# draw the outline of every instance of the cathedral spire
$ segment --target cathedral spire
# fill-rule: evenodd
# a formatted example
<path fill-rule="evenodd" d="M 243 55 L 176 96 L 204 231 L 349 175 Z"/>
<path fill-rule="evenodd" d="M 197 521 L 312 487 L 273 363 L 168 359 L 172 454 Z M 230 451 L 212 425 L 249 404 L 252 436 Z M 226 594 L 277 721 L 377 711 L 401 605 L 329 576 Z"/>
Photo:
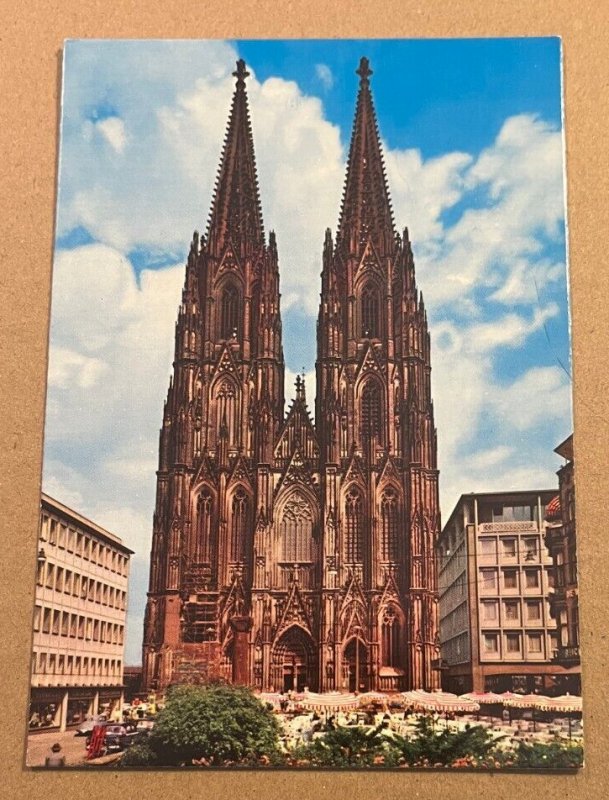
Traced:
<path fill-rule="evenodd" d="M 231 242 L 238 255 L 245 256 L 253 249 L 264 244 L 264 233 L 255 160 L 253 141 L 245 82 L 250 73 L 246 70 L 245 61 L 239 59 L 235 73 L 236 83 L 212 204 L 208 230 L 210 247 L 217 257 L 221 256 L 227 244 Z"/>
<path fill-rule="evenodd" d="M 359 253 L 370 238 L 381 253 L 393 246 L 396 237 L 378 129 L 370 87 L 369 79 L 372 74 L 367 57 L 362 57 L 357 73 L 361 77 L 351 141 L 337 237 L 337 247 L 350 253 Z"/>

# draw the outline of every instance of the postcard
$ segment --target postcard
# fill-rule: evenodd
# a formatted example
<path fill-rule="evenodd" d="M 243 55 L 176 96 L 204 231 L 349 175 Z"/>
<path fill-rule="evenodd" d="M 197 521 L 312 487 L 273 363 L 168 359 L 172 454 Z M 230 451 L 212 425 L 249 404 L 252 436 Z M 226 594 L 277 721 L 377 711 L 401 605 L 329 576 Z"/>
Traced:
<path fill-rule="evenodd" d="M 41 497 L 26 764 L 44 768 L 187 768 L 574 770 L 583 765 L 583 743 L 561 81 L 561 42 L 556 38 L 440 40 L 74 40 L 65 43 L 43 485 Z"/>

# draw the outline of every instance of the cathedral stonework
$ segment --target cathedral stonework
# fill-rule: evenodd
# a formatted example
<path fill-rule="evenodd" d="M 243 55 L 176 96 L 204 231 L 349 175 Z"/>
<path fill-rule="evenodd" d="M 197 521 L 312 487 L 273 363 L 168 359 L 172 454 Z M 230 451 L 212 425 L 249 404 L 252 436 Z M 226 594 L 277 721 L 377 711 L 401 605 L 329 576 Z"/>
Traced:
<path fill-rule="evenodd" d="M 416 287 L 413 257 L 407 230 L 401 236 L 395 229 L 369 81 L 372 73 L 365 58 L 358 69 L 360 82 L 340 217 L 335 239 L 326 231 L 317 339 L 315 424 L 308 410 L 303 380 L 298 377 L 295 396 L 286 414 L 277 246 L 272 232 L 265 238 L 242 60 L 237 65 L 235 90 L 206 236 L 193 235 L 176 327 L 174 370 L 163 413 L 144 641 L 144 682 L 148 689 L 218 677 L 264 690 L 310 689 L 316 691 L 436 689 L 440 686 L 435 546 L 440 529 L 436 435 L 430 385 L 430 344 L 424 302 Z"/>

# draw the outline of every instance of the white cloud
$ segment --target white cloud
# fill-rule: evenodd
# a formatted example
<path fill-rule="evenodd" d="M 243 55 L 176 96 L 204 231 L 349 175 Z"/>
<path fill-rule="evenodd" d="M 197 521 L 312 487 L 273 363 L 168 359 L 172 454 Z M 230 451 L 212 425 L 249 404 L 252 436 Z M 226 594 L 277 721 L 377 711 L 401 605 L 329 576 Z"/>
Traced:
<path fill-rule="evenodd" d="M 315 72 L 317 77 L 323 86 L 326 90 L 331 88 L 334 84 L 334 77 L 331 70 L 328 65 L 321 63 L 315 65 Z"/>
<path fill-rule="evenodd" d="M 124 121 L 118 117 L 109 117 L 98 122 L 96 126 L 106 140 L 118 154 L 122 154 L 127 143 L 127 136 Z"/>

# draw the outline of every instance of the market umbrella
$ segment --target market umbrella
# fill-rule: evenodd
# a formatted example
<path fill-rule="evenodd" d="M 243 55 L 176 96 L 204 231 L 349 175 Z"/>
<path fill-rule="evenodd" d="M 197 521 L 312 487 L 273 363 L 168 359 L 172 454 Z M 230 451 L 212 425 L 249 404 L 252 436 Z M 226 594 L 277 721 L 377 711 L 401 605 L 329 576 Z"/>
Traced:
<path fill-rule="evenodd" d="M 423 690 L 414 690 L 402 693 L 405 700 L 417 708 L 427 711 L 442 713 L 459 712 L 478 712 L 480 707 L 478 703 L 470 699 L 466 699 L 451 693 L 439 691 L 431 692 L 427 692 Z"/>
<path fill-rule="evenodd" d="M 366 705 L 379 705 L 386 706 L 388 699 L 387 695 L 381 692 L 369 691 L 358 695 L 359 705 L 363 706 Z"/>
<path fill-rule="evenodd" d="M 332 712 L 355 709 L 359 704 L 359 696 L 354 694 L 342 693 L 328 693 L 320 694 L 306 691 L 304 693 L 300 704 L 309 709 L 317 711 L 334 711 Z"/>
<path fill-rule="evenodd" d="M 528 694 L 526 695 L 518 695 L 506 698 L 503 701 L 504 706 L 511 708 L 519 708 L 526 709 L 530 708 L 532 711 L 533 731 L 536 732 L 536 723 L 535 710 L 540 708 L 542 703 L 551 699 L 545 696 L 532 694 Z"/>
<path fill-rule="evenodd" d="M 538 706 L 540 710 L 557 714 L 566 714 L 568 721 L 569 740 L 572 738 L 572 714 L 581 714 L 583 709 L 582 704 L 582 697 L 575 695 L 566 694 L 561 696 L 550 698 L 544 697 Z"/>
<path fill-rule="evenodd" d="M 475 702 L 481 705 L 488 705 L 490 706 L 503 704 L 503 696 L 499 694 L 491 692 L 470 692 L 459 696 L 462 700 Z M 489 715 L 491 722 L 493 719 L 493 715 L 489 711 Z"/>

